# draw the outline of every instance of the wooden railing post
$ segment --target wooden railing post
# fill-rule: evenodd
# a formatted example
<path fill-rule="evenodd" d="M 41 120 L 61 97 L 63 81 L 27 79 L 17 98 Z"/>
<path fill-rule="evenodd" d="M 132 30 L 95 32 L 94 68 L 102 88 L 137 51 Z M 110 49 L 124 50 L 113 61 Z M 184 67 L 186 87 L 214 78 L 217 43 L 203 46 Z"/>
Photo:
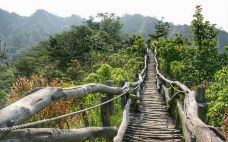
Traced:
<path fill-rule="evenodd" d="M 109 108 L 107 104 L 103 105 L 100 107 L 101 111 L 101 119 L 103 127 L 104 127 L 107 126 L 105 127 L 111 126 L 110 117 L 110 112 Z M 102 103 L 108 100 L 109 99 L 105 96 L 101 96 L 101 103 Z"/>
<path fill-rule="evenodd" d="M 126 95 L 122 95 L 124 96 L 121 96 L 121 107 L 123 111 L 124 109 L 127 101 L 126 96 Z M 120 87 L 123 87 L 125 85 L 125 81 L 121 81 L 120 83 Z"/>
<path fill-rule="evenodd" d="M 176 111 L 175 113 L 176 107 L 176 105 L 175 100 L 171 102 L 169 110 L 170 115 L 172 118 L 173 120 L 175 117 L 175 115 Z M 170 97 L 173 97 L 175 92 L 173 91 L 175 91 L 173 87 L 170 85 Z"/>
<path fill-rule="evenodd" d="M 87 112 L 82 112 L 82 117 L 84 122 L 84 126 L 87 127 L 89 127 L 89 124 Z M 81 102 L 80 104 L 80 110 L 83 110 L 84 108 L 83 104 Z"/>
<path fill-rule="evenodd" d="M 175 119 L 175 127 L 176 129 L 180 129 L 181 127 L 181 121 L 180 116 L 178 112 L 178 108 L 174 109 L 176 110 Z M 175 102 L 175 104 L 176 104 L 176 103 Z"/>
<path fill-rule="evenodd" d="M 112 101 L 108 103 L 107 106 L 108 106 L 110 111 L 109 111 L 111 116 L 112 115 L 114 114 L 114 102 Z M 106 83 L 106 85 L 112 87 L 114 83 L 114 81 L 112 80 L 107 80 Z M 108 94 L 106 95 L 108 100 L 112 99 L 114 96 L 113 94 Z"/>
<path fill-rule="evenodd" d="M 102 126 L 105 127 L 109 127 L 111 126 L 110 117 L 110 108 L 108 104 L 104 104 L 106 105 L 103 105 L 100 107 L 101 111 L 101 116 Z M 101 103 L 105 102 L 105 101 L 109 100 L 107 96 L 101 96 Z M 106 142 L 108 142 L 112 141 L 113 138 L 109 137 L 106 137 Z"/>
<path fill-rule="evenodd" d="M 102 105 L 100 109 L 101 109 L 101 119 L 103 127 L 110 127 L 111 125 L 110 116 L 114 114 L 114 102 L 112 101 L 104 105 Z M 106 94 L 106 96 L 101 96 L 101 103 L 105 102 L 113 98 L 113 94 Z M 113 82 L 112 80 L 108 80 L 107 82 L 106 80 L 106 85 L 109 86 L 113 86 Z M 111 137 L 107 137 L 106 140 L 106 142 L 108 142 L 112 141 L 113 138 Z"/>
<path fill-rule="evenodd" d="M 205 123 L 207 123 L 207 113 L 208 109 L 205 95 L 205 89 L 204 85 L 199 85 L 198 87 L 197 85 L 196 92 L 196 100 L 198 104 L 198 115 L 201 120 Z"/>

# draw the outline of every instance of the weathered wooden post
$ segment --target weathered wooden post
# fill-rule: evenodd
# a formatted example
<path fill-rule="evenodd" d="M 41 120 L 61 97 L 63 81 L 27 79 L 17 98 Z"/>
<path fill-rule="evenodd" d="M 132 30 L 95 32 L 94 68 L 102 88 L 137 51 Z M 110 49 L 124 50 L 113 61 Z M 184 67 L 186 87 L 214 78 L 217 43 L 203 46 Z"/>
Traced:
<path fill-rule="evenodd" d="M 89 124 L 87 112 L 82 112 L 82 117 L 84 122 L 84 126 L 87 127 L 89 127 Z M 80 110 L 83 110 L 84 108 L 84 106 L 81 102 L 80 104 Z"/>
<path fill-rule="evenodd" d="M 101 109 L 101 119 L 103 127 L 107 127 L 111 126 L 110 118 L 110 114 L 111 116 L 114 112 L 114 105 L 113 101 L 111 102 L 110 102 L 104 105 L 102 105 L 100 109 Z M 105 102 L 113 98 L 113 94 L 106 94 L 106 96 L 101 96 L 101 103 Z M 113 86 L 113 82 L 112 80 L 108 80 L 107 82 L 106 80 L 106 85 L 109 86 Z M 107 137 L 106 140 L 108 142 L 112 141 L 113 138 L 109 137 Z"/>
<path fill-rule="evenodd" d="M 105 127 L 109 127 L 111 126 L 110 117 L 110 106 L 109 108 L 108 104 L 104 104 L 106 105 L 103 105 L 100 107 L 101 111 L 101 116 L 102 126 Z M 107 96 L 101 96 L 101 103 L 105 102 L 105 101 L 109 100 Z M 113 138 L 107 137 L 106 140 L 106 142 L 108 142 L 112 141 Z"/>
<path fill-rule="evenodd" d="M 112 115 L 114 114 L 114 102 L 112 101 L 108 103 L 107 106 L 108 106 L 110 111 L 109 111 L 111 116 Z M 114 81 L 112 80 L 107 80 L 106 83 L 106 85 L 112 87 L 114 85 Z M 113 98 L 115 96 L 112 94 L 106 94 L 107 99 L 109 100 Z"/>
<path fill-rule="evenodd" d="M 122 110 L 124 110 L 126 103 L 127 99 L 126 101 L 126 95 L 122 95 L 124 96 L 121 96 L 121 106 Z M 120 87 L 123 87 L 125 85 L 125 81 L 121 81 L 120 83 Z"/>
<path fill-rule="evenodd" d="M 156 80 L 157 86 L 157 88 L 159 92 L 160 94 L 162 90 L 162 81 L 158 75 L 157 74 Z M 164 97 L 164 96 L 163 95 L 163 97 Z"/>
<path fill-rule="evenodd" d="M 197 86 L 196 91 L 196 100 L 198 104 L 198 115 L 201 120 L 206 123 L 207 123 L 207 113 L 208 109 L 205 95 L 205 89 L 204 85 L 200 84 L 202 85 Z"/>
<path fill-rule="evenodd" d="M 104 105 L 103 105 L 100 107 L 101 111 L 101 117 L 102 125 L 105 126 L 103 127 L 108 126 L 106 127 L 111 126 L 110 117 L 110 112 L 109 108 L 107 104 L 106 104 Z M 107 101 L 109 99 L 105 96 L 101 96 L 101 103 L 103 103 Z"/>
<path fill-rule="evenodd" d="M 171 102 L 169 110 L 170 116 L 174 119 L 176 116 L 176 111 L 175 113 L 176 108 L 175 110 L 176 106 L 176 102 L 175 99 Z M 175 91 L 172 85 L 170 85 L 170 97 L 172 98 L 174 96 L 175 92 L 173 91 Z M 175 121 L 176 121 L 176 120 L 175 119 Z"/>

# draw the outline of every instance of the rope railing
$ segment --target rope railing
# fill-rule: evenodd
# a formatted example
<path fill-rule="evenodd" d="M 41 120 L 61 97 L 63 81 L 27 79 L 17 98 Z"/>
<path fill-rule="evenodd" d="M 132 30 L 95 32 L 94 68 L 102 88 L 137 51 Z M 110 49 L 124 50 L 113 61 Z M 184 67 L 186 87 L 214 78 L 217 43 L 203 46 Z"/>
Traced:
<path fill-rule="evenodd" d="M 109 103 L 110 102 L 111 102 L 124 95 L 128 92 L 129 88 L 127 89 L 121 94 L 109 100 L 99 104 L 95 105 L 91 107 L 85 108 L 85 109 L 73 112 L 59 116 L 47 119 L 45 119 L 33 122 L 20 125 L 12 126 L 13 127 L 8 127 L 0 128 L 0 132 L 9 132 L 9 131 L 18 129 L 27 128 L 34 126 L 36 126 L 42 124 L 48 123 L 61 119 L 71 116 L 73 116 L 80 113 L 90 110 L 94 109 L 101 106 Z"/>
<path fill-rule="evenodd" d="M 122 128 L 127 126 L 125 121 L 127 120 L 126 117 L 130 117 L 128 115 L 130 105 L 131 101 L 128 100 L 135 99 L 139 99 L 139 94 L 133 95 L 129 94 L 129 90 L 136 91 L 140 90 L 140 86 L 141 86 L 145 79 L 147 67 L 147 55 L 145 55 L 144 60 L 144 67 L 138 75 L 138 81 L 130 83 L 126 82 L 122 87 L 113 87 L 101 84 L 94 84 L 96 83 L 82 85 L 80 86 L 65 88 L 57 88 L 49 87 L 36 89 L 31 91 L 29 95 L 0 110 L 0 134 L 7 132 L 12 133 L 9 131 L 15 131 L 15 133 L 18 128 L 22 131 L 26 130 L 26 133 L 30 133 L 30 131 L 35 131 L 31 127 L 52 122 L 68 117 L 72 116 L 94 109 L 98 107 L 105 108 L 109 108 L 104 105 L 110 105 L 110 103 L 119 98 L 125 98 L 124 103 L 125 107 L 123 113 L 123 119 L 121 125 L 119 129 L 121 133 L 119 131 L 117 137 L 120 138 L 119 134 L 123 134 L 126 128 Z M 90 93 L 98 93 L 96 92 L 106 93 L 107 98 L 109 99 L 98 104 L 78 111 L 72 112 L 59 116 L 28 123 L 22 124 L 20 123 L 39 112 L 47 106 L 53 101 L 61 99 L 76 98 L 80 98 Z M 110 132 L 114 132 L 116 128 L 109 128 Z M 112 94 L 121 94 L 114 97 L 111 98 Z M 98 130 L 103 132 L 103 129 L 98 129 Z M 47 129 L 42 129 L 43 132 Z M 28 132 L 25 128 L 29 129 Z M 42 128 L 38 128 L 39 131 Z M 46 128 L 51 130 L 52 132 L 51 128 Z M 114 140 L 117 142 L 119 140 Z M 0 139 L 1 142 L 1 136 Z M 20 139 L 20 137 L 17 138 Z"/>
<path fill-rule="evenodd" d="M 196 99 L 197 97 L 201 98 L 205 98 L 206 97 L 201 97 L 205 95 L 206 94 L 198 93 L 198 94 L 194 91 L 190 90 L 187 86 L 183 84 L 178 81 L 173 81 L 166 78 L 161 74 L 159 70 L 159 66 L 157 58 L 157 51 L 155 46 L 153 44 L 154 48 L 154 57 L 156 69 L 157 78 L 157 85 L 159 89 L 159 90 L 162 94 L 162 90 L 163 90 L 167 105 L 168 105 L 170 114 L 171 116 L 176 117 L 176 122 L 177 126 L 175 127 L 182 127 L 183 132 L 184 136 L 186 142 L 191 142 L 195 141 L 200 142 L 221 142 L 226 141 L 226 139 L 221 132 L 217 129 L 204 123 L 201 119 L 206 116 L 206 112 L 200 119 L 199 116 L 203 114 L 202 110 L 203 109 L 199 108 L 199 104 L 197 100 Z M 170 86 L 170 91 L 166 86 L 168 83 Z M 182 99 L 178 99 L 180 95 L 183 96 L 183 101 Z M 179 126 L 179 120 L 181 120 L 181 126 Z M 153 56 L 152 52 L 150 55 Z"/>

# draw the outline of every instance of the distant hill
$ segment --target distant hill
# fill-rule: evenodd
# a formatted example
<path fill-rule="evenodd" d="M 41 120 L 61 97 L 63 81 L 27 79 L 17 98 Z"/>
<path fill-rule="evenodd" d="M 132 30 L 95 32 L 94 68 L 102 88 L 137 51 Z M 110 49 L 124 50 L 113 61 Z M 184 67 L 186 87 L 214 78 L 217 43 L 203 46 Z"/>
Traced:
<path fill-rule="evenodd" d="M 75 25 L 82 25 L 86 19 L 82 18 L 77 15 L 73 15 L 69 17 L 60 17 L 52 14 L 44 10 L 37 10 L 35 13 L 28 17 L 21 16 L 15 13 L 10 13 L 4 10 L 0 9 L 0 40 L 7 42 L 7 48 L 9 53 L 13 58 L 22 52 L 26 49 L 35 45 L 40 41 L 46 38 L 55 33 L 62 32 L 63 30 L 67 30 L 70 26 Z M 119 18 L 123 25 L 123 32 L 131 34 L 141 34 L 145 38 L 147 38 L 147 35 L 154 32 L 154 25 L 158 20 L 152 17 L 145 17 L 139 14 L 133 15 L 125 15 Z M 173 25 L 171 22 L 171 26 L 169 34 L 170 38 L 171 37 L 178 33 L 182 34 L 183 36 L 191 39 L 192 35 L 190 26 L 186 25 Z M 218 44 L 219 50 L 223 52 L 225 51 L 223 47 L 224 45 L 228 45 L 228 33 L 224 31 L 220 31 L 218 35 L 219 35 L 219 40 Z"/>
<path fill-rule="evenodd" d="M 44 10 L 37 10 L 35 13 L 28 17 L 24 17 L 19 15 L 15 13 L 10 13 L 1 9 L 0 10 L 0 39 L 5 41 L 7 44 L 8 52 L 12 55 L 16 55 L 22 51 L 27 48 L 35 45 L 40 41 L 55 33 L 57 33 L 67 29 L 72 25 L 81 25 L 85 19 L 81 18 L 82 17 L 75 15 L 70 16 L 72 17 L 59 17 L 48 12 Z"/>
<path fill-rule="evenodd" d="M 144 38 L 147 38 L 147 35 L 154 32 L 154 22 L 155 24 L 158 20 L 156 18 L 150 17 L 145 17 L 141 15 L 137 14 L 133 15 L 123 15 L 125 16 L 121 17 L 121 21 L 123 24 L 123 28 L 124 32 L 129 33 L 137 34 L 141 34 Z M 192 34 L 191 27 L 188 25 L 175 25 L 171 23 L 170 24 L 171 27 L 170 27 L 168 36 L 171 37 L 176 36 L 174 35 L 178 33 L 180 34 L 184 37 L 186 37 L 190 39 L 192 39 Z M 218 44 L 217 46 L 220 52 L 225 52 L 224 46 L 227 45 L 228 45 L 228 33 L 224 31 L 220 30 L 219 29 L 218 38 Z"/>

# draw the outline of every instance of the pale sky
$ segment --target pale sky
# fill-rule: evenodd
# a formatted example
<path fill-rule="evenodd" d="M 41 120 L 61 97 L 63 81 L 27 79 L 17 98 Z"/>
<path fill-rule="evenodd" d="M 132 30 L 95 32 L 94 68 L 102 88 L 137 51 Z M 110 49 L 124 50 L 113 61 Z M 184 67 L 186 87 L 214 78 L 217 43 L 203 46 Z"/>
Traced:
<path fill-rule="evenodd" d="M 23 16 L 28 16 L 35 12 L 38 9 L 44 9 L 56 15 L 61 16 L 70 16 L 73 14 L 79 15 L 82 17 L 87 18 L 91 15 L 95 16 L 98 12 L 112 12 L 119 16 L 126 14 L 141 14 L 145 16 L 157 17 L 158 18 L 164 17 L 166 21 L 171 22 L 175 24 L 186 24 L 190 25 L 195 8 L 195 4 L 201 4 L 203 9 L 203 14 L 206 20 L 208 20 L 212 23 L 217 24 L 217 28 L 221 28 L 228 31 L 228 0 L 0 0 L 0 8 L 8 11 L 17 13 Z"/>

